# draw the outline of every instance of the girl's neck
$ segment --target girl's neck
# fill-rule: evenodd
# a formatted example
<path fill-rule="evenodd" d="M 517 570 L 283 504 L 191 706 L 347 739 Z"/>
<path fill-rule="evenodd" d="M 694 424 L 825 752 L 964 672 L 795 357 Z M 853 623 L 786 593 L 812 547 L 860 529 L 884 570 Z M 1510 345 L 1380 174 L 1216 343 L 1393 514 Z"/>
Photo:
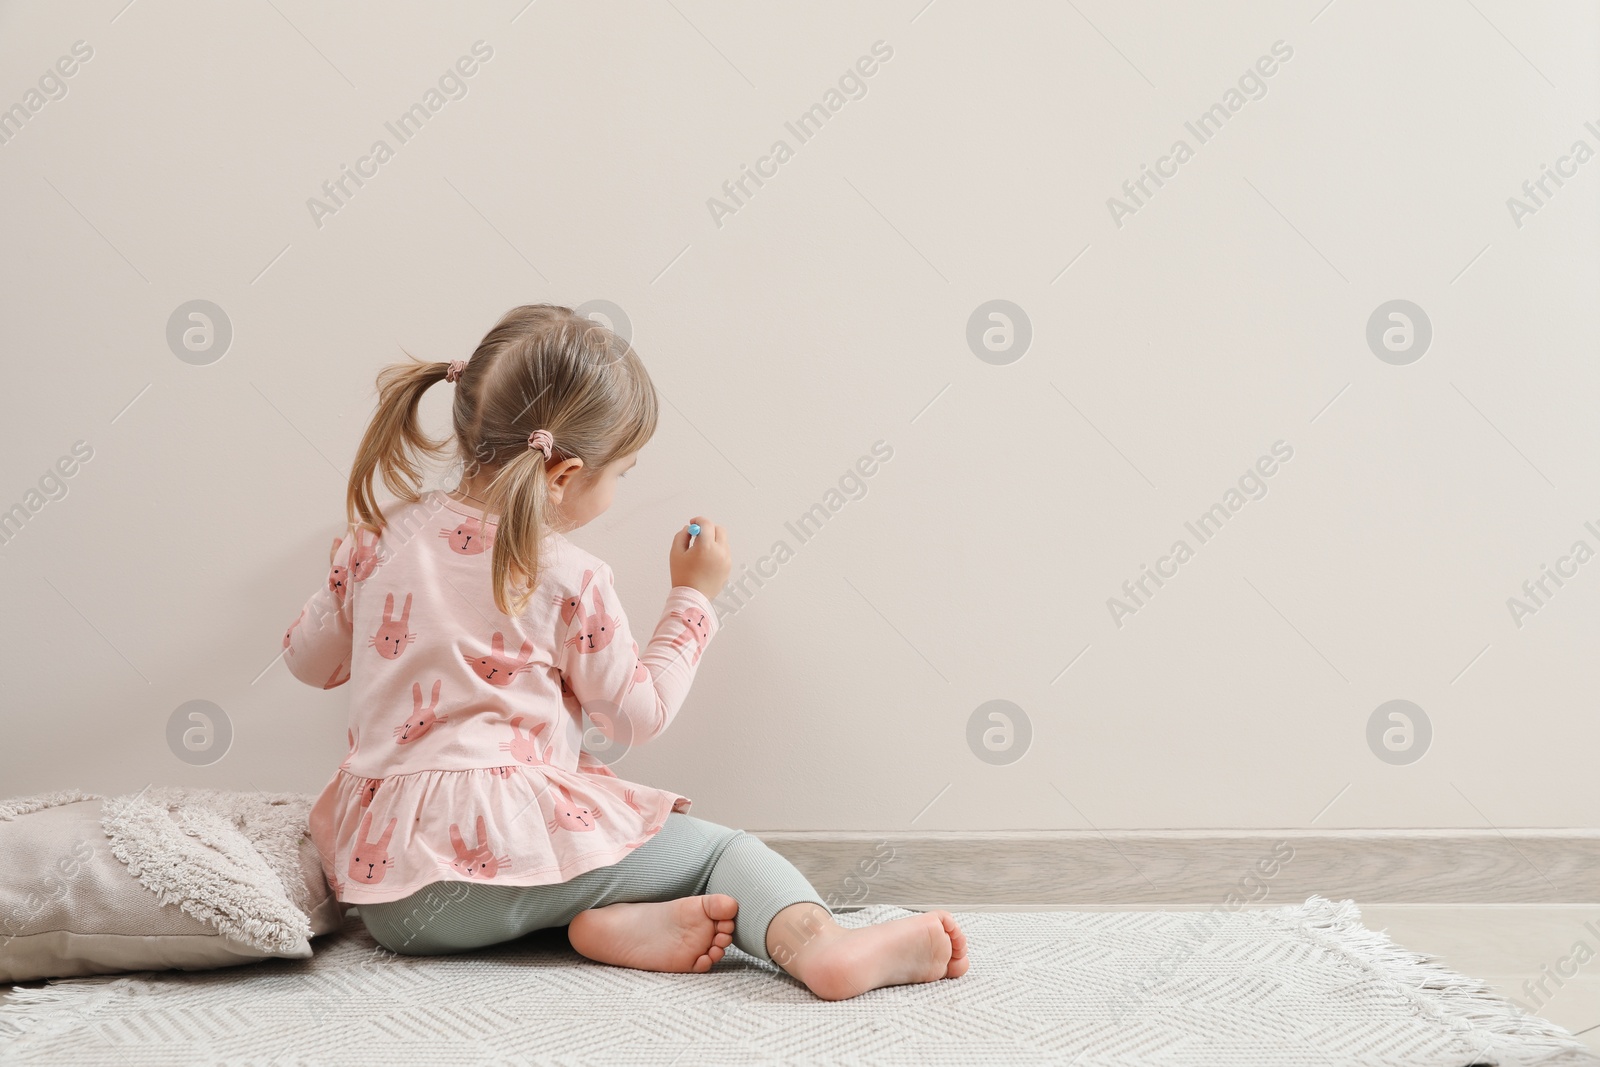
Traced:
<path fill-rule="evenodd" d="M 484 509 L 488 509 L 489 486 L 493 483 L 494 473 L 478 469 L 469 474 L 464 472 L 456 488 L 447 492 L 447 496 L 459 502 L 477 506 Z"/>

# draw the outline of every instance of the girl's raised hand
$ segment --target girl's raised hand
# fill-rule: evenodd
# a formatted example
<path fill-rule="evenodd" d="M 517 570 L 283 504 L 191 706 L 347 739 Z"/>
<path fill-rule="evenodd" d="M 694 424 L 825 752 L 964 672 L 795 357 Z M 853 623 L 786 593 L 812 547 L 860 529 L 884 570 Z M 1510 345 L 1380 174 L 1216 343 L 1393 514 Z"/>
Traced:
<path fill-rule="evenodd" d="M 688 586 L 696 589 L 709 599 L 713 599 L 719 594 L 731 571 L 731 551 L 726 529 L 703 516 L 696 516 L 691 521 L 700 527 L 700 533 L 694 537 L 692 548 L 687 524 L 675 533 L 669 556 L 669 566 L 673 586 Z"/>

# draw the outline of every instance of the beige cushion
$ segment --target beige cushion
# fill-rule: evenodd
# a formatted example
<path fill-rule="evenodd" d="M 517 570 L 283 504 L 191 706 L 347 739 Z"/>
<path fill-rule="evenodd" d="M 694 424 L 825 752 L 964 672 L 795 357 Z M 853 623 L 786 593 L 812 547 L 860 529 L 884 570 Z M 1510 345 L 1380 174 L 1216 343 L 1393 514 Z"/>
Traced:
<path fill-rule="evenodd" d="M 304 822 L 311 798 L 295 794 L 236 793 L 158 788 L 108 800 L 73 790 L 0 802 L 0 980 L 12 981 L 160 969 L 200 970 L 234 965 L 268 957 L 307 958 L 313 953 L 308 938 L 340 928 L 344 908 L 332 896 Z"/>

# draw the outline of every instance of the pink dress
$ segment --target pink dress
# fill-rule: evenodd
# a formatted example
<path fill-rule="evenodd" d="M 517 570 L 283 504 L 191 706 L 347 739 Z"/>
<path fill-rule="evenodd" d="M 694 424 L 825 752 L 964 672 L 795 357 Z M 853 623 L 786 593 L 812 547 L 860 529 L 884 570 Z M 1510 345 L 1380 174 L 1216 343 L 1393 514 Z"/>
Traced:
<path fill-rule="evenodd" d="M 309 827 L 338 900 L 354 904 L 397 900 L 437 881 L 471 881 L 518 885 L 554 884 L 620 860 L 659 831 L 670 811 L 688 812 L 691 800 L 678 794 L 622 780 L 582 746 L 584 712 L 609 742 L 625 747 L 646 742 L 666 729 L 686 696 L 702 652 L 719 626 L 710 602 L 693 587 L 674 587 L 642 656 L 630 632 L 607 564 L 551 531 L 540 546 L 541 579 L 525 612 L 511 618 L 495 608 L 489 566 L 496 523 L 480 526 L 477 511 L 434 491 L 416 503 L 387 507 L 385 533 L 358 532 L 339 543 L 328 578 L 284 635 L 285 659 L 295 677 L 324 689 L 350 683 L 349 754 L 312 806 Z"/>

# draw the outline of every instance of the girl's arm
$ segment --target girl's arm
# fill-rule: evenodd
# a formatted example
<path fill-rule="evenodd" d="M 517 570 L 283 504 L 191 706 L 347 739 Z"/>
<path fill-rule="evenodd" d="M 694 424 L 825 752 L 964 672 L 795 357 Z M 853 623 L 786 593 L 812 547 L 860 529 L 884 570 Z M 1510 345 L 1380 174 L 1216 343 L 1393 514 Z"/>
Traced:
<path fill-rule="evenodd" d="M 335 542 L 328 575 L 321 587 L 308 601 L 283 638 L 284 658 L 292 674 L 301 681 L 325 689 L 331 689 L 349 680 L 352 646 L 351 598 L 352 594 L 351 557 L 356 538 L 348 536 Z"/>
<path fill-rule="evenodd" d="M 569 686 L 596 727 L 609 739 L 633 746 L 655 738 L 665 730 L 685 699 L 702 653 L 719 626 L 712 605 L 700 591 L 688 586 L 674 586 L 647 646 L 639 653 L 616 592 L 611 568 L 603 564 L 576 599 L 563 612 L 572 614 L 566 625 L 559 666 Z"/>

